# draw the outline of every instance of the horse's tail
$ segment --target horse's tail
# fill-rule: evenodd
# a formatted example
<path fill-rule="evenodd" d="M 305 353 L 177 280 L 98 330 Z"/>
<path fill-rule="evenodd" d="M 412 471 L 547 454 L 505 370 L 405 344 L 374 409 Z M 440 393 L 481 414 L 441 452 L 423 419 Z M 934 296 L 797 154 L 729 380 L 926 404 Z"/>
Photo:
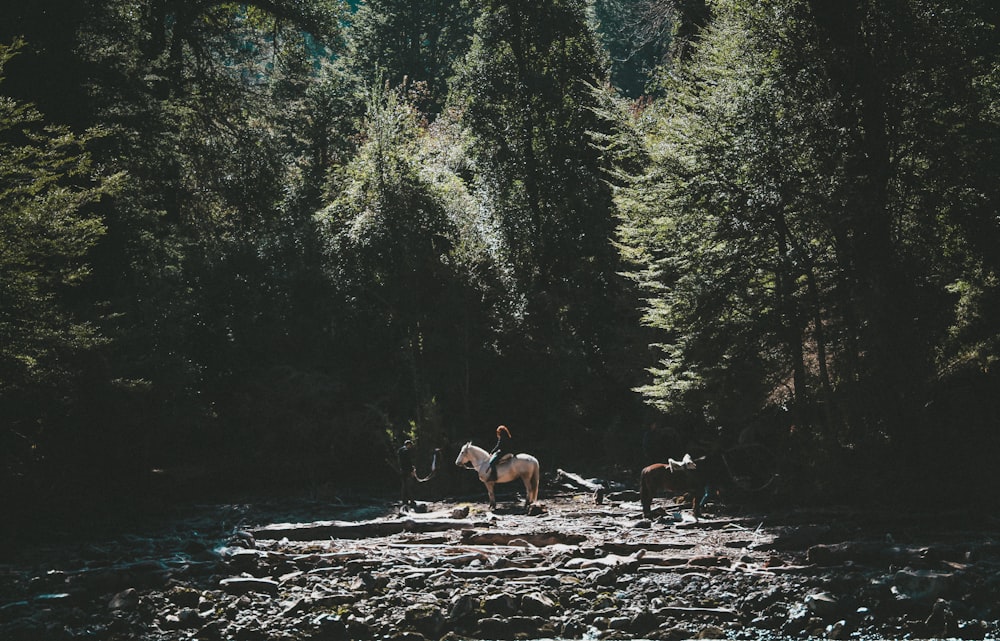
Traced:
<path fill-rule="evenodd" d="M 537 501 L 538 497 L 540 481 L 540 466 L 536 464 L 533 468 L 531 474 L 530 481 L 529 502 L 534 503 Z"/>
<path fill-rule="evenodd" d="M 435 477 L 437 472 L 437 465 L 438 455 L 442 450 L 438 448 L 434 450 L 430 472 L 426 477 L 422 478 L 415 474 L 416 480 L 421 483 L 427 482 Z"/>

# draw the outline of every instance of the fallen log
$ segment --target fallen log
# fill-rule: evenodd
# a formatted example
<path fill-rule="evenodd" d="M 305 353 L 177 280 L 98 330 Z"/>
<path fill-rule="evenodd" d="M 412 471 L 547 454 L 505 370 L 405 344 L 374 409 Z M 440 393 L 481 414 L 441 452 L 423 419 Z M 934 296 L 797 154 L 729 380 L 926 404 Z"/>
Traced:
<path fill-rule="evenodd" d="M 556 474 L 558 479 L 566 481 L 573 485 L 590 492 L 604 491 L 605 489 L 603 484 L 595 483 L 589 480 L 583 478 L 578 475 L 561 469 L 557 469 Z"/>
<path fill-rule="evenodd" d="M 636 564 L 646 555 L 645 549 L 641 549 L 630 555 L 623 556 L 612 554 L 594 559 L 590 559 L 574 558 L 567 561 L 564 565 L 565 568 L 573 569 L 576 568 L 584 569 L 591 568 L 603 568 L 623 566 L 628 566 Z"/>
<path fill-rule="evenodd" d="M 683 616 L 688 615 L 708 615 L 726 618 L 738 618 L 738 614 L 735 610 L 726 608 L 693 607 L 667 606 L 662 608 L 657 609 L 656 613 L 661 613 L 679 615 Z"/>
<path fill-rule="evenodd" d="M 450 569 L 446 571 L 448 575 L 464 578 L 495 577 L 502 578 L 528 577 L 553 575 L 560 573 L 560 569 L 550 566 L 536 566 L 532 567 L 516 567 L 481 569 Z"/>
<path fill-rule="evenodd" d="M 642 549 L 649 551 L 678 550 L 686 550 L 693 549 L 696 545 L 695 543 L 681 542 L 633 542 L 608 541 L 600 543 L 599 547 L 607 552 L 619 554 L 629 554 Z"/>
<path fill-rule="evenodd" d="M 319 521 L 308 523 L 280 523 L 266 525 L 250 531 L 256 539 L 308 541 L 334 538 L 353 539 L 388 536 L 405 532 L 435 532 L 456 529 L 465 529 L 484 525 L 470 520 L 428 520 L 407 518 L 409 519 L 379 520 L 357 522 L 333 521 Z"/>
<path fill-rule="evenodd" d="M 484 533 L 471 530 L 462 532 L 462 540 L 463 544 L 484 545 L 508 545 L 511 541 L 522 540 L 527 542 L 536 547 L 544 547 L 559 544 L 575 544 L 585 541 L 587 537 L 583 535 L 560 532 L 542 532 L 526 533 L 492 532 Z"/>

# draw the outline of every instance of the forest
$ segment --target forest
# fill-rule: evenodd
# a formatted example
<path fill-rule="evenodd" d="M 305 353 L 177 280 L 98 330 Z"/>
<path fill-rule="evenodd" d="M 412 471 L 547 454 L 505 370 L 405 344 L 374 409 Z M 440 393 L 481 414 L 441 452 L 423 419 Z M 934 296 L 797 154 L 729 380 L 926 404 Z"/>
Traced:
<path fill-rule="evenodd" d="M 26 0 L 7 4 L 0 15 L 0 499 L 14 520 L 204 490 L 238 492 L 368 485 L 395 491 L 395 449 L 412 437 L 422 471 L 436 447 L 453 453 L 469 439 L 489 448 L 497 424 L 509 425 L 515 448 L 534 453 L 549 470 L 618 468 L 637 478 L 639 461 L 761 443 L 782 470 L 773 492 L 802 501 L 996 500 L 992 471 L 1000 445 L 1000 70 L 997 3 L 986 0 L 367 0 Z"/>

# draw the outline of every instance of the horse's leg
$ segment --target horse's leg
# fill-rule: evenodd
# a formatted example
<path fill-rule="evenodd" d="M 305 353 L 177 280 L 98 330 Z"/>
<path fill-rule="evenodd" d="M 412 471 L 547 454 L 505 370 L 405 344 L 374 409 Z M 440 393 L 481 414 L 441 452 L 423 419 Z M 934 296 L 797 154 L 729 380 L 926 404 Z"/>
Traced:
<path fill-rule="evenodd" d="M 531 487 L 529 495 L 531 504 L 537 502 L 540 482 L 540 471 L 539 467 L 533 467 L 531 475 Z"/>
<path fill-rule="evenodd" d="M 653 492 L 650 486 L 652 481 L 651 482 L 650 474 L 645 470 L 643 470 L 640 479 L 640 499 L 644 518 L 651 518 L 651 505 L 653 497 Z"/>
<path fill-rule="evenodd" d="M 525 507 L 526 509 L 530 506 L 533 501 L 531 482 L 532 478 L 532 474 L 530 471 L 528 474 L 522 475 L 521 479 L 525 487 L 526 493 Z"/>
<path fill-rule="evenodd" d="M 486 482 L 485 484 L 487 488 L 489 497 L 489 506 L 491 510 L 495 510 L 496 506 L 494 487 L 494 482 Z"/>

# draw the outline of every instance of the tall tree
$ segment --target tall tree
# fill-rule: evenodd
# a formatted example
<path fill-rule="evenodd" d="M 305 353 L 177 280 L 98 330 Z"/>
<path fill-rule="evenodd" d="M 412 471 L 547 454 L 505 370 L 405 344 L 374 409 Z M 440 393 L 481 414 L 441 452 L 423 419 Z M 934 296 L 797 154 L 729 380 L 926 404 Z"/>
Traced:
<path fill-rule="evenodd" d="M 462 284 L 455 270 L 452 253 L 457 241 L 457 230 L 437 189 L 420 171 L 418 151 L 421 138 L 425 136 L 416 108 L 406 100 L 403 89 L 384 86 L 372 90 L 363 130 L 365 138 L 357 154 L 334 181 L 333 202 L 320 214 L 327 241 L 328 266 L 345 307 L 351 309 L 351 315 L 341 327 L 344 360 L 353 363 L 352 387 L 358 398 L 377 406 L 388 422 L 387 429 L 398 432 L 411 428 L 432 443 L 440 443 L 444 435 L 437 404 L 441 394 L 454 385 L 456 368 L 449 366 L 462 355 L 449 346 L 461 329 L 460 298 Z"/>
<path fill-rule="evenodd" d="M 970 158 L 941 153 L 964 136 L 970 157 L 986 159 L 997 129 L 984 115 L 992 99 L 987 62 L 997 49 L 984 44 L 980 8 L 945 13 L 941 21 L 938 3 L 851 3 L 834 7 L 792 1 L 762 5 L 735 1 L 712 3 L 714 20 L 682 72 L 665 81 L 666 99 L 641 113 L 635 123 L 645 123 L 651 166 L 618 194 L 623 213 L 622 240 L 641 269 L 635 273 L 652 294 L 646 320 L 664 331 L 664 358 L 646 392 L 652 402 L 694 409 L 709 404 L 716 415 L 742 421 L 766 404 L 786 404 L 800 434 L 812 434 L 833 447 L 842 442 L 928 446 L 944 434 L 928 430 L 917 400 L 942 389 L 936 355 L 947 340 L 955 286 L 971 295 L 978 315 L 993 294 L 982 279 L 986 260 L 961 230 L 974 219 L 982 234 L 995 234 L 995 226 L 964 207 L 952 208 L 957 194 L 944 183 L 961 184 L 962 202 L 988 207 L 996 198 Z"/>
<path fill-rule="evenodd" d="M 456 64 L 465 54 L 469 46 L 476 9 L 475 2 L 448 0 L 366 0 L 351 18 L 348 56 L 349 66 L 362 78 L 372 80 L 380 73 L 393 87 L 406 83 L 418 89 L 417 104 L 422 111 L 433 114 L 440 112 L 447 97 L 448 85 Z"/>
<path fill-rule="evenodd" d="M 621 322 L 632 302 L 617 275 L 618 263 L 611 242 L 614 227 L 610 193 L 601 158 L 591 136 L 604 126 L 594 110 L 598 102 L 589 86 L 604 84 L 606 63 L 586 15 L 584 1 L 497 0 L 483 3 L 471 50 L 457 78 L 451 99 L 472 137 L 470 152 L 477 196 L 500 232 L 495 251 L 508 283 L 507 302 L 508 326 L 518 331 L 509 337 L 520 357 L 508 360 L 518 371 L 561 372 L 558 377 L 540 373 L 540 384 L 531 386 L 532 403 L 550 410 L 578 415 L 608 410 L 609 395 L 589 393 L 590 386 L 624 389 L 629 385 L 614 377 L 614 350 L 622 344 Z M 542 398 L 571 397 L 579 393 L 593 403 L 547 404 Z M 522 375 L 512 373 L 504 378 L 507 386 Z"/>
<path fill-rule="evenodd" d="M 78 290 L 90 276 L 93 249 L 107 230 L 94 206 L 101 198 L 110 194 L 120 177 L 103 176 L 95 167 L 89 148 L 98 132 L 75 135 L 67 127 L 48 124 L 35 108 L 0 94 L 0 415 L 0 441 L 4 455 L 0 481 L 3 490 L 14 477 L 32 477 L 32 466 L 50 457 L 62 438 L 78 442 L 75 435 L 67 435 L 63 417 L 85 402 L 85 379 L 96 374 L 87 363 L 107 340 L 96 328 L 103 311 L 99 302 L 79 297 Z M 23 44 L 17 41 L 12 45 L 0 45 L 0 79 L 7 64 Z"/>

